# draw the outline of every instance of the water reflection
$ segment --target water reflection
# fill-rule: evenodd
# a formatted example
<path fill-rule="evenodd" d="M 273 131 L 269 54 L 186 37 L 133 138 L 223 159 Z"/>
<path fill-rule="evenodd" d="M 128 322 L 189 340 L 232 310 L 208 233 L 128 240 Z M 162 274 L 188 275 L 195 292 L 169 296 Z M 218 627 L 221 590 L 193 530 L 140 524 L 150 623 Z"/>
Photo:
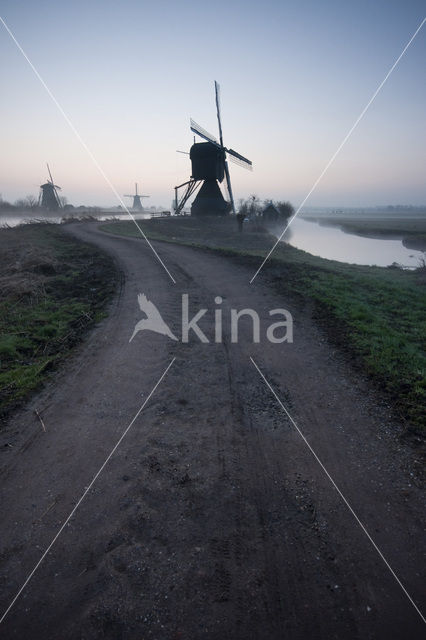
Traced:
<path fill-rule="evenodd" d="M 321 225 L 314 221 L 308 221 L 298 217 L 292 223 L 289 230 L 291 235 L 284 235 L 284 241 L 288 242 L 293 246 L 317 256 L 342 262 L 364 265 L 388 266 L 395 262 L 406 267 L 418 267 L 421 258 L 425 256 L 424 251 L 406 248 L 401 240 L 384 238 L 370 238 L 348 233 L 338 227 Z"/>
<path fill-rule="evenodd" d="M 67 220 L 67 216 L 70 219 L 78 219 L 79 215 L 77 213 L 70 216 L 44 215 L 37 214 L 33 216 L 21 214 L 12 215 L 8 214 L 4 215 L 0 214 L 0 227 L 13 227 L 34 222 L 47 222 L 57 224 Z M 114 220 L 126 221 L 132 219 L 128 214 L 116 213 L 112 213 L 108 214 L 103 214 L 87 216 L 81 216 L 82 220 L 92 217 L 99 221 Z M 153 214 L 151 213 L 133 213 L 133 218 L 137 220 L 151 218 Z"/>

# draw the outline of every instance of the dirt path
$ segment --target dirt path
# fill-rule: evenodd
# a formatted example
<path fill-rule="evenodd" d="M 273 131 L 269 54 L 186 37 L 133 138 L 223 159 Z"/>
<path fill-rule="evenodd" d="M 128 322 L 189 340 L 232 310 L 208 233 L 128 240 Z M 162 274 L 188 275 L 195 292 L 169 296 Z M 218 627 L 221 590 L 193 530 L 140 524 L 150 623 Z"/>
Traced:
<path fill-rule="evenodd" d="M 219 256 L 180 246 L 156 245 L 178 283 L 174 285 L 142 241 L 107 236 L 88 224 L 72 227 L 71 232 L 113 254 L 124 274 L 122 290 L 108 317 L 92 334 L 58 376 L 55 384 L 36 397 L 1 436 L 2 530 L 0 556 L 1 613 L 6 608 L 173 357 L 175 363 L 0 627 L 1 638 L 194 640 L 204 638 L 227 640 L 424 638 L 424 625 L 414 608 L 252 365 L 252 355 L 418 606 L 425 611 L 422 587 L 424 560 L 421 493 L 413 473 L 411 450 L 398 441 L 386 407 L 378 403 L 364 382 L 329 345 L 308 314 L 276 296 L 265 274 L 249 285 L 252 270 Z M 193 335 L 188 345 L 145 330 L 128 343 L 136 322 L 143 318 L 136 301 L 140 291 L 153 301 L 176 335 L 180 336 L 181 293 L 188 293 L 192 315 L 201 307 L 211 310 L 198 324 L 213 339 L 215 296 L 223 297 L 224 342 L 203 344 Z M 230 342 L 229 308 L 253 307 L 269 326 L 268 310 L 285 307 L 295 315 L 294 344 L 273 345 L 263 338 L 253 345 L 249 323 L 241 323 L 238 345 Z M 43 415 L 46 433 L 34 414 L 35 407 Z"/>

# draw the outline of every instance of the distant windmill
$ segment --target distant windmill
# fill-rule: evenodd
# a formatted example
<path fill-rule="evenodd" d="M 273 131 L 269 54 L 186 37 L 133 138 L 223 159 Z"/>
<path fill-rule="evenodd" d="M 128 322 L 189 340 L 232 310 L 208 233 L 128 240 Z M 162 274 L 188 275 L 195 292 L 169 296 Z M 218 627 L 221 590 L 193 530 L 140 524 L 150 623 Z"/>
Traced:
<path fill-rule="evenodd" d="M 189 181 L 175 188 L 175 211 L 177 215 L 181 213 L 186 202 L 200 185 L 201 187 L 191 207 L 191 215 L 226 215 L 231 210 L 235 215 L 235 207 L 228 165 L 227 158 L 248 169 L 252 170 L 252 162 L 235 151 L 224 146 L 223 139 L 220 108 L 220 85 L 215 80 L 216 107 L 219 131 L 219 141 L 191 119 L 190 124 L 191 130 L 206 141 L 202 143 L 194 143 L 190 150 L 190 155 L 192 167 L 192 175 Z M 226 202 L 223 196 L 218 183 L 222 182 L 225 176 L 230 203 Z M 178 190 L 182 187 L 186 187 L 184 194 L 178 203 Z"/>
<path fill-rule="evenodd" d="M 135 194 L 131 195 L 127 194 L 123 196 L 126 197 L 133 198 L 133 204 L 132 209 L 135 210 L 141 211 L 144 209 L 142 205 L 141 198 L 147 198 L 151 197 L 147 195 L 142 195 L 138 194 L 138 185 L 139 184 L 135 183 Z"/>
<path fill-rule="evenodd" d="M 44 184 L 40 185 L 39 206 L 43 207 L 50 211 L 56 211 L 62 206 L 57 191 L 62 189 L 59 186 L 55 185 L 52 176 L 48 163 L 47 167 L 50 179 Z"/>

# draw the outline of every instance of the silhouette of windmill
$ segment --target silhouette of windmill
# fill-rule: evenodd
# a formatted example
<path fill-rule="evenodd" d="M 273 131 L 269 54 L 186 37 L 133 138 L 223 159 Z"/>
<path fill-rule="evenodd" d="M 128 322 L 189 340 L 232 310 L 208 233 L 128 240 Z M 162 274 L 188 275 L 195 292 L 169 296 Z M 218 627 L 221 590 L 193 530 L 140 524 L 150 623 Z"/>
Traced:
<path fill-rule="evenodd" d="M 43 207 L 50 211 L 56 211 L 62 206 L 57 191 L 62 189 L 59 186 L 55 185 L 52 176 L 50 169 L 48 164 L 46 163 L 50 179 L 44 184 L 40 185 L 39 206 Z"/>
<path fill-rule="evenodd" d="M 132 195 L 126 194 L 123 196 L 126 197 L 133 198 L 133 202 L 132 209 L 134 210 L 141 211 L 145 208 L 142 205 L 141 198 L 147 198 L 151 197 L 148 195 L 144 195 L 138 194 L 138 185 L 139 184 L 135 183 L 135 194 Z"/>
<path fill-rule="evenodd" d="M 201 143 L 194 143 L 190 150 L 190 156 L 192 168 L 191 180 L 175 187 L 175 214 L 179 215 L 188 199 L 201 186 L 199 191 L 191 207 L 191 215 L 226 215 L 230 210 L 235 214 L 235 207 L 228 165 L 227 158 L 240 165 L 250 170 L 252 169 L 252 162 L 232 149 L 224 147 L 220 106 L 220 86 L 215 80 L 215 91 L 216 105 L 219 133 L 219 140 L 209 133 L 192 119 L 189 121 L 191 130 L 206 141 Z M 218 184 L 224 181 L 225 176 L 230 202 L 226 202 Z M 178 203 L 178 190 L 182 187 L 187 187 L 180 201 Z"/>

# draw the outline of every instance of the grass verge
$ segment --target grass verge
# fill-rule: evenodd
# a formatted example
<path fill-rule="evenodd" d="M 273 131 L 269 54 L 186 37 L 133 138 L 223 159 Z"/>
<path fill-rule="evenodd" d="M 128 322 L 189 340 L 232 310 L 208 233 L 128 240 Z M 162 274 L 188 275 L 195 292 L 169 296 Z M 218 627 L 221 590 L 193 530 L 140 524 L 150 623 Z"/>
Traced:
<path fill-rule="evenodd" d="M 117 282 L 117 271 L 112 260 L 92 246 L 84 244 L 73 238 L 56 225 L 34 224 L 0 231 L 1 266 L 0 288 L 0 420 L 4 421 L 11 410 L 18 406 L 31 392 L 40 387 L 56 366 L 67 357 L 73 347 L 79 342 L 86 331 L 103 317 L 106 304 L 112 298 Z"/>
<path fill-rule="evenodd" d="M 258 277 L 273 283 L 283 295 L 296 297 L 302 301 L 314 303 L 317 318 L 326 329 L 331 340 L 343 347 L 361 369 L 387 394 L 396 410 L 409 429 L 424 435 L 426 431 L 425 417 L 426 389 L 426 268 L 410 271 L 393 268 L 370 267 L 345 264 L 316 257 L 287 245 L 280 244 Z M 272 245 L 271 237 L 258 233 L 237 234 L 234 220 L 217 220 L 177 219 L 143 221 L 143 229 L 149 238 L 212 250 L 248 263 L 253 266 L 253 274 Z M 140 238 L 140 233 L 131 222 L 119 222 L 102 226 L 103 231 Z"/>

